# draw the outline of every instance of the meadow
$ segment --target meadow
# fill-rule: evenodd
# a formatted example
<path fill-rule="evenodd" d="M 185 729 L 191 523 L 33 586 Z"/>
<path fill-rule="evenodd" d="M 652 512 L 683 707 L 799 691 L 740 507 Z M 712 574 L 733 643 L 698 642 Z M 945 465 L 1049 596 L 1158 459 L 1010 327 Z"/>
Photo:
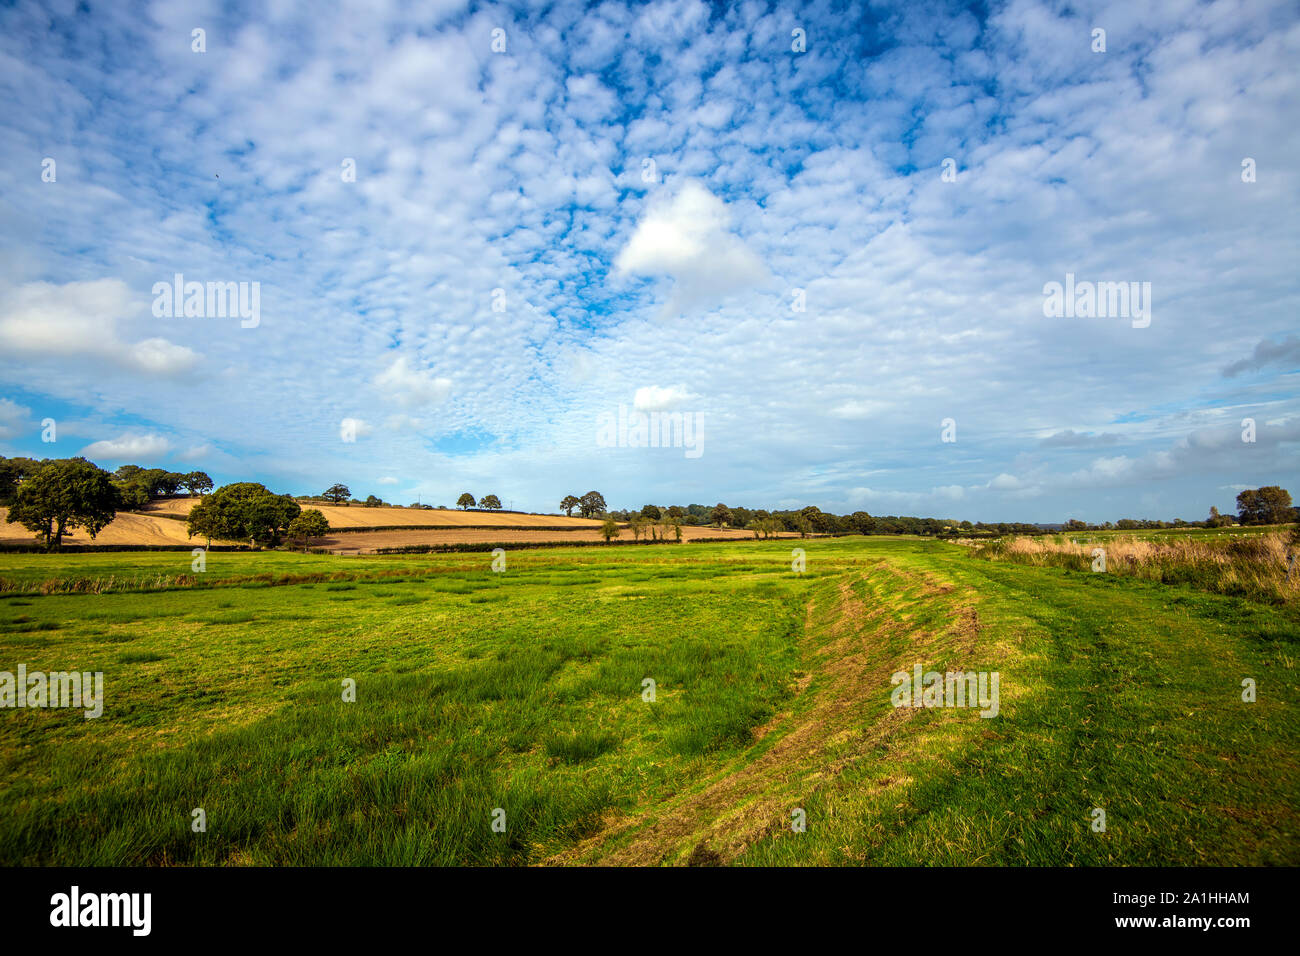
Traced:
<path fill-rule="evenodd" d="M 1290 526 L 1259 526 L 1241 529 L 1168 529 L 1144 532 L 1088 532 L 1030 537 L 1014 536 L 979 542 L 968 541 L 980 558 L 1036 565 L 1049 565 L 1088 571 L 1103 558 L 1106 572 L 1135 576 L 1168 584 L 1188 584 L 1200 589 L 1272 603 L 1295 602 L 1300 595 L 1300 568 L 1291 568 L 1289 561 L 1291 530 Z"/>
<path fill-rule="evenodd" d="M 490 554 L 360 556 L 213 551 L 195 574 L 188 553 L 0 554 L 0 669 L 104 671 L 104 716 L 87 720 L 78 710 L 0 709 L 0 862 L 9 865 L 436 865 L 713 864 L 1172 865 L 1300 864 L 1300 699 L 1294 666 L 1300 619 L 1296 606 L 1130 575 L 981 558 L 962 546 L 922 538 L 852 538 L 512 551 L 505 572 L 493 572 Z M 891 674 L 923 668 L 1000 672 L 1000 713 L 988 720 L 972 709 L 893 707 Z M 792 570 L 793 546 L 807 551 L 806 571 Z M 1242 701 L 1245 678 L 1256 682 L 1258 700 Z M 207 830 L 192 829 L 194 809 L 203 808 Z"/>

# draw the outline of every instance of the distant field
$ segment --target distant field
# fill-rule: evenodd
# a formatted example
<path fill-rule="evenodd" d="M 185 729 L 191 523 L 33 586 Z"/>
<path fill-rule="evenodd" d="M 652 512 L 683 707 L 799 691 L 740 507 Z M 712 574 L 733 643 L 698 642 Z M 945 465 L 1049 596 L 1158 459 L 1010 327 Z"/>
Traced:
<path fill-rule="evenodd" d="M 1295 675 L 1298 611 L 1136 578 L 978 559 L 956 545 L 910 538 L 846 538 L 639 548 L 556 548 L 508 552 L 505 573 L 493 573 L 489 554 L 352 557 L 279 553 L 209 553 L 204 574 L 190 574 L 189 554 L 0 555 L 0 670 L 103 670 L 107 687 L 102 718 L 65 710 L 0 710 L 0 863 L 79 864 L 1108 864 L 1300 864 L 1300 690 Z M 1001 709 L 989 720 L 968 709 L 891 707 L 891 673 L 918 665 L 1000 672 Z M 107 580 L 105 594 L 39 594 L 42 584 Z M 806 549 L 807 571 L 791 570 L 791 545 Z M 1258 701 L 1241 701 L 1242 678 L 1258 682 Z M 193 808 L 207 811 L 207 832 L 191 831 Z M 356 703 L 342 702 L 343 679 L 356 680 Z M 1107 831 L 1092 830 L 1095 808 L 1106 809 Z M 806 833 L 791 829 L 794 811 L 806 813 Z M 494 811 L 505 811 L 505 832 L 491 829 Z M 655 701 L 642 699 L 647 677 L 655 682 Z"/>
<path fill-rule="evenodd" d="M 466 511 L 352 507 L 304 501 L 302 506 L 320 509 L 334 529 L 385 528 L 381 531 L 351 531 L 312 541 L 312 545 L 346 553 L 364 553 L 383 548 L 449 544 L 530 542 L 535 543 L 604 540 L 598 531 L 603 521 L 552 515 Z M 125 545 L 202 545 L 203 539 L 187 539 L 184 518 L 198 498 L 179 498 L 153 502 L 140 513 L 122 512 L 93 541 L 82 530 L 65 535 L 66 544 Z M 683 527 L 683 540 L 691 541 L 703 538 L 752 538 L 752 533 L 742 530 Z M 8 509 L 0 508 L 0 542 L 31 543 L 35 536 L 20 525 L 3 522 Z M 402 525 L 417 526 L 405 531 L 393 527 Z M 631 533 L 624 530 L 621 538 L 631 540 Z M 243 543 L 213 541 L 218 544 Z"/>
<path fill-rule="evenodd" d="M 124 545 L 186 545 L 195 543 L 186 537 L 186 522 L 147 515 L 122 512 L 92 540 L 84 531 L 74 531 L 63 536 L 66 544 Z M 29 543 L 37 540 L 35 535 L 19 524 L 6 522 L 8 509 L 0 506 L 0 542 Z"/>
<path fill-rule="evenodd" d="M 571 530 L 525 530 L 465 529 L 353 532 L 331 536 L 312 542 L 317 546 L 324 547 L 340 553 L 369 553 L 381 548 L 394 548 L 421 545 L 461 544 L 487 542 L 504 544 L 517 543 L 552 543 L 560 545 L 570 542 L 604 542 L 598 526 Z M 684 543 L 707 539 L 753 540 L 753 533 L 738 529 L 722 529 L 684 526 L 682 530 Z M 630 532 L 624 529 L 617 540 L 627 542 L 634 540 Z"/>
<path fill-rule="evenodd" d="M 434 510 L 333 505 L 324 502 L 302 501 L 301 507 L 319 509 L 333 528 L 364 528 L 403 525 L 430 526 L 517 526 L 599 528 L 602 521 L 559 515 L 541 515 L 510 512 L 498 513 L 484 511 Z M 192 498 L 181 498 L 152 502 L 145 511 L 186 516 L 198 499 Z"/>

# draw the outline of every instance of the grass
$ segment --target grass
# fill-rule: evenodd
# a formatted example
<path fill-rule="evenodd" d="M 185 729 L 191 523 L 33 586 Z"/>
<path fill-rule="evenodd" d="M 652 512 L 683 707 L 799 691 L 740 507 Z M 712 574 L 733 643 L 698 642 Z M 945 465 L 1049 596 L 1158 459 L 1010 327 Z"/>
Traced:
<path fill-rule="evenodd" d="M 191 574 L 188 554 L 0 555 L 0 669 L 104 671 L 104 716 L 87 721 L 78 710 L 0 710 L 0 863 L 73 865 L 689 863 L 1216 864 L 1300 862 L 1295 608 L 1142 579 L 972 558 L 964 548 L 915 538 L 806 540 L 808 572 L 792 574 L 789 541 L 689 545 L 678 548 L 545 549 L 510 552 L 507 573 L 490 572 L 491 555 L 336 556 L 271 553 L 209 553 L 206 572 L 159 588 L 151 582 Z M 1000 671 L 1000 716 L 983 720 L 975 710 L 893 708 L 890 675 L 913 666 Z M 1241 702 L 1244 677 L 1258 682 L 1258 702 Z M 1107 810 L 1106 833 L 1090 829 L 1093 807 Z M 63 582 L 99 580 L 112 587 L 72 590 Z M 192 810 L 204 808 L 207 831 L 191 830 Z M 806 832 L 790 828 L 796 808 L 806 813 Z M 344 702 L 346 680 L 355 681 L 355 703 Z"/>
<path fill-rule="evenodd" d="M 1003 538 L 977 544 L 972 553 L 987 559 L 1038 565 L 1049 565 L 1083 571 L 1100 570 L 1172 584 L 1187 584 L 1199 589 L 1277 603 L 1295 602 L 1300 596 L 1300 577 L 1287 581 L 1290 530 L 1265 529 L 1252 534 L 1225 532 L 1192 534 L 1130 535 L 1107 533 Z M 1098 564 L 1104 556 L 1105 569 Z"/>

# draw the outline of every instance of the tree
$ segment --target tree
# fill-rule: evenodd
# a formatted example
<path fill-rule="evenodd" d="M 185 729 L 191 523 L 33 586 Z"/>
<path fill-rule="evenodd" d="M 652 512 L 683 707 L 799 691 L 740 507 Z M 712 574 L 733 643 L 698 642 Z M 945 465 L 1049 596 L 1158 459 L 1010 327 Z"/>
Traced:
<path fill-rule="evenodd" d="M 612 518 L 606 519 L 600 530 L 601 533 L 608 544 L 611 539 L 620 536 L 620 530 L 616 522 Z"/>
<path fill-rule="evenodd" d="M 581 497 L 579 504 L 580 514 L 584 517 L 594 517 L 604 513 L 608 510 L 603 495 L 596 491 L 590 491 Z"/>
<path fill-rule="evenodd" d="M 1295 520 L 1290 493 L 1278 486 L 1265 486 L 1258 489 L 1242 491 L 1237 497 L 1237 501 L 1240 523 L 1244 525 L 1287 523 Z"/>
<path fill-rule="evenodd" d="M 47 549 L 58 550 L 61 546 L 63 534 L 82 527 L 93 540 L 102 529 L 112 521 L 120 505 L 120 494 L 108 473 L 82 458 L 49 461 L 31 477 L 18 486 L 7 517 L 7 522 L 16 522 L 43 537 Z"/>
<path fill-rule="evenodd" d="M 126 482 L 114 481 L 120 495 L 120 506 L 125 510 L 131 510 L 142 508 L 148 504 L 150 500 L 149 489 L 139 480 Z"/>
<path fill-rule="evenodd" d="M 322 537 L 330 532 L 330 527 L 327 520 L 321 511 L 314 509 L 308 509 L 303 511 L 289 523 L 287 533 L 290 538 L 302 540 L 305 544 L 309 539 Z"/>
<path fill-rule="evenodd" d="M 0 504 L 6 504 L 11 501 L 19 485 L 38 471 L 43 463 L 32 459 L 23 457 L 7 458 L 0 457 Z"/>
<path fill-rule="evenodd" d="M 579 507 L 581 503 L 579 498 L 573 495 L 566 495 L 562 500 L 560 504 L 561 509 L 565 511 L 566 516 L 572 516 L 572 511 L 575 507 Z"/>
<path fill-rule="evenodd" d="M 672 529 L 677 542 L 682 541 L 682 525 L 683 521 L 682 517 L 669 514 L 666 520 L 667 525 Z"/>
<path fill-rule="evenodd" d="M 202 500 L 192 507 L 187 517 L 187 537 L 201 536 L 205 538 L 209 548 L 214 537 L 221 537 L 220 519 L 216 509 L 206 506 Z"/>
<path fill-rule="evenodd" d="M 502 505 L 499 498 L 493 494 L 489 494 L 480 500 L 480 506 L 485 509 L 496 510 L 502 509 Z"/>
<path fill-rule="evenodd" d="M 250 540 L 253 544 L 266 543 L 275 546 L 289 526 L 302 512 L 300 505 L 289 495 L 275 495 L 259 483 L 243 482 L 224 486 L 207 496 L 191 510 L 187 525 L 190 536 L 199 534 L 209 538 L 223 538 L 229 540 Z"/>
<path fill-rule="evenodd" d="M 720 529 L 730 521 L 731 515 L 730 510 L 724 503 L 718 503 L 712 511 L 711 518 L 712 522 Z"/>
<path fill-rule="evenodd" d="M 641 510 L 641 516 L 657 521 L 661 519 L 662 513 L 660 508 L 652 504 L 646 504 Z"/>
<path fill-rule="evenodd" d="M 367 497 L 364 503 L 365 507 L 381 507 L 383 504 L 383 500 L 372 494 Z"/>
<path fill-rule="evenodd" d="M 848 521 L 850 528 L 859 534 L 866 535 L 875 530 L 875 520 L 868 512 L 862 511 L 858 511 L 850 515 Z"/>
<path fill-rule="evenodd" d="M 180 484 L 191 496 L 207 494 L 214 488 L 214 481 L 204 471 L 191 471 L 182 477 Z"/>
<path fill-rule="evenodd" d="M 815 506 L 807 506 L 801 510 L 800 514 L 806 522 L 809 530 L 820 533 L 826 533 L 832 530 L 832 516 L 826 514 Z"/>
<path fill-rule="evenodd" d="M 124 466 L 118 469 L 116 476 L 129 482 L 138 481 L 146 486 L 151 497 L 166 497 L 175 495 L 186 477 L 182 474 L 159 468 L 140 469 L 135 466 Z"/>
<path fill-rule="evenodd" d="M 1297 514 L 1292 505 L 1292 499 L 1289 492 L 1278 486 L 1267 486 L 1259 489 L 1260 500 L 1263 504 L 1265 521 L 1270 524 L 1289 523 L 1297 520 Z"/>
<path fill-rule="evenodd" d="M 346 485 L 339 483 L 335 483 L 321 495 L 325 500 L 330 501 L 336 504 L 350 499 L 351 495 L 350 489 Z"/>
<path fill-rule="evenodd" d="M 457 506 L 463 510 L 477 506 L 476 505 L 476 501 L 473 495 L 468 492 L 464 492 L 457 500 Z"/>
<path fill-rule="evenodd" d="M 639 542 L 641 535 L 646 531 L 646 519 L 634 515 L 627 523 L 628 528 L 632 533 L 635 541 Z"/>
<path fill-rule="evenodd" d="M 1255 523 L 1260 513 L 1257 490 L 1244 490 L 1237 495 L 1238 519 L 1242 525 Z"/>

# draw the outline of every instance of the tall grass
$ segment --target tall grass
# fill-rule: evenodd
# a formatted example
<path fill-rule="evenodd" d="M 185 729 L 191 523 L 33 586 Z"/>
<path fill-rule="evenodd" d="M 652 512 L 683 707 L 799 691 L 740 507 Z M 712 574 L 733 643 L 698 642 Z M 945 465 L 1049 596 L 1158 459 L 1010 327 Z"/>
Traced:
<path fill-rule="evenodd" d="M 1105 571 L 1170 584 L 1182 584 L 1210 592 L 1238 596 L 1268 603 L 1294 603 L 1300 595 L 1300 572 L 1288 579 L 1289 538 L 1287 532 L 1271 532 L 1263 535 L 1210 537 L 1172 537 L 1153 540 L 1121 535 L 1091 538 L 1086 535 L 1037 537 L 1006 537 L 984 542 L 967 541 L 974 557 L 1038 566 L 1053 566 L 1082 571 L 1093 570 L 1096 549 L 1105 551 Z"/>

